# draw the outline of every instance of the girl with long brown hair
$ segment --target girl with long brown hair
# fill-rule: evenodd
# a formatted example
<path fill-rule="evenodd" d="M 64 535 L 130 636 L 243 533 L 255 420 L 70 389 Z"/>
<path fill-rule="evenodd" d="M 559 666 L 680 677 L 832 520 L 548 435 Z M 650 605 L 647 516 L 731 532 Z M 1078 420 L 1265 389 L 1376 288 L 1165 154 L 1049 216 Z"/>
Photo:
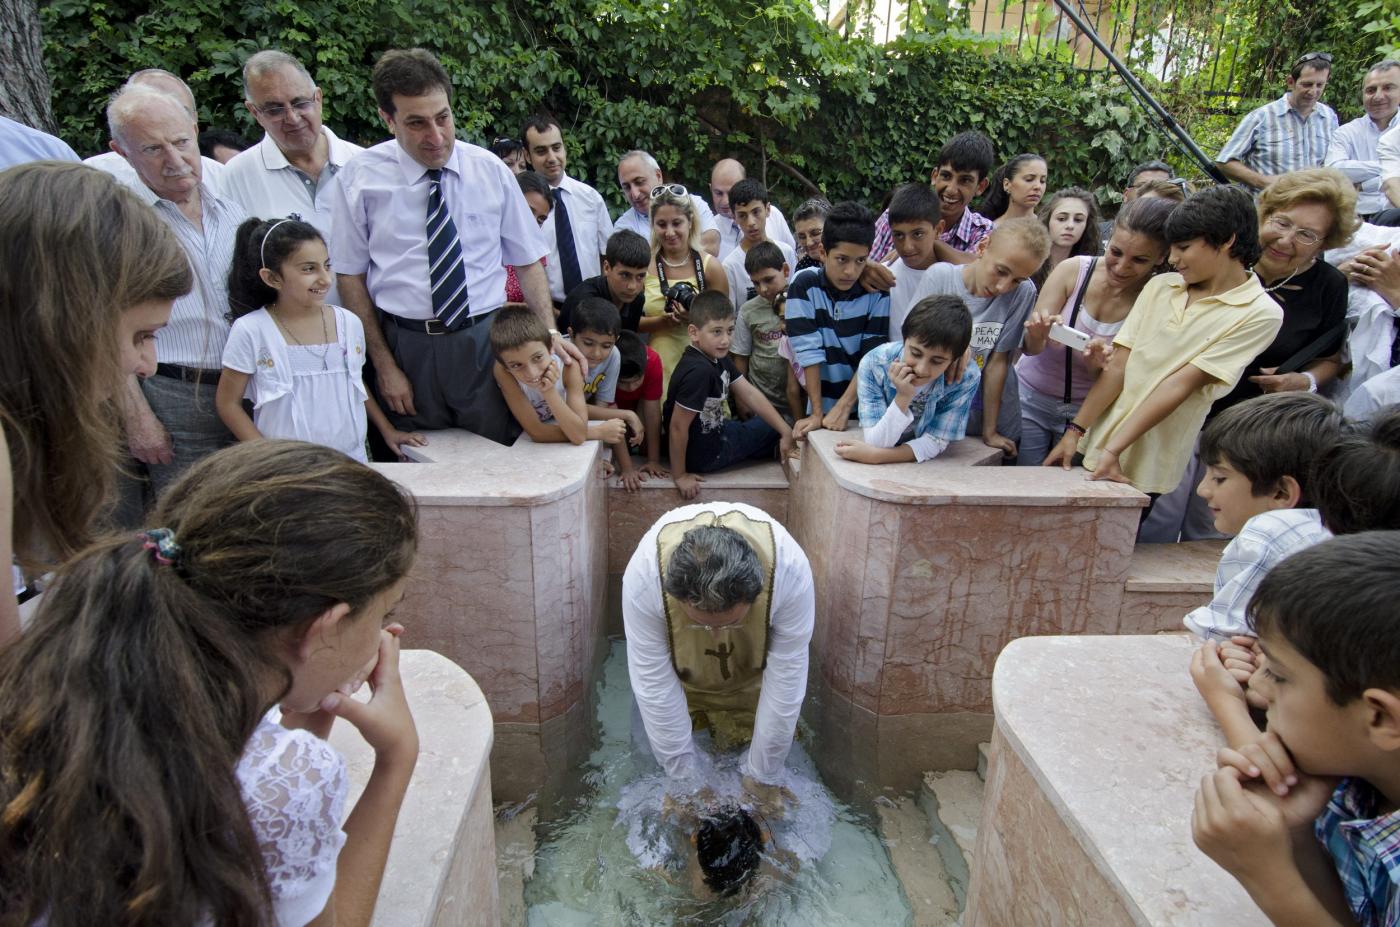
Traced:
<path fill-rule="evenodd" d="M 161 499 L 151 530 L 98 541 L 62 567 L 27 632 L 0 655 L 0 923 L 31 925 L 368 925 L 400 806 L 416 760 L 418 739 L 398 674 L 398 625 L 382 625 L 402 595 L 416 550 L 416 517 L 411 499 L 387 478 L 331 449 L 300 442 L 269 440 L 228 447 L 192 467 Z M 322 738 L 336 716 L 350 721 L 375 750 L 375 766 L 361 797 L 341 828 L 348 788 L 345 762 Z M 342 694 L 370 665 L 371 700 L 361 702 Z M 271 720 L 274 705 L 284 712 L 282 726 Z"/>
<path fill-rule="evenodd" d="M 98 515 L 109 500 L 121 460 L 118 404 L 126 377 L 154 372 L 154 333 L 166 323 L 174 299 L 190 291 L 193 279 L 189 264 L 174 235 L 147 205 L 107 174 L 79 164 L 37 161 L 0 172 L 0 355 L 0 564 L 8 566 L 15 560 L 30 573 L 43 573 L 86 544 Z M 0 594 L 0 647 L 19 631 L 15 598 Z"/>

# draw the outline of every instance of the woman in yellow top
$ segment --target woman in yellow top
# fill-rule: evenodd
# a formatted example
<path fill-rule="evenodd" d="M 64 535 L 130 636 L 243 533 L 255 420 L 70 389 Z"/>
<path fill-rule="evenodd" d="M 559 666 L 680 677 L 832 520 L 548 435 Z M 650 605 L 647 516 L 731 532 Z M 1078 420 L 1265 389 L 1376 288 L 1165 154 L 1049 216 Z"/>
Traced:
<path fill-rule="evenodd" d="M 668 300 L 664 294 L 678 283 L 687 282 L 698 292 L 713 288 L 728 295 L 728 281 L 720 263 L 701 248 L 701 233 L 694 204 L 686 188 L 678 184 L 659 184 L 652 190 L 650 207 L 652 260 L 645 283 L 644 315 L 639 324 L 639 331 L 649 335 L 651 348 L 660 356 L 663 367 L 663 396 L 672 372 L 689 343 L 686 309 L 674 300 Z"/>

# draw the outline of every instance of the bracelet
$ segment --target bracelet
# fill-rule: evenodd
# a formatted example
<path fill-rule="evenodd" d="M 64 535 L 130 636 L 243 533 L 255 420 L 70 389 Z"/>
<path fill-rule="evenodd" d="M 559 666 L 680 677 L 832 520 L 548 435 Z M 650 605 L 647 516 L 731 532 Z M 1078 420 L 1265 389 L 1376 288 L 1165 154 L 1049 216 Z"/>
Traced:
<path fill-rule="evenodd" d="M 552 337 L 561 338 L 563 337 L 561 333 L 558 329 L 550 328 L 549 333 Z"/>
<path fill-rule="evenodd" d="M 1075 432 L 1082 437 L 1087 434 L 1087 429 L 1072 420 L 1071 420 L 1066 423 L 1066 428 Z"/>
<path fill-rule="evenodd" d="M 1313 393 L 1318 393 L 1318 384 L 1315 376 L 1310 371 L 1301 371 L 1302 375 L 1306 377 L 1309 383 L 1308 392 Z"/>

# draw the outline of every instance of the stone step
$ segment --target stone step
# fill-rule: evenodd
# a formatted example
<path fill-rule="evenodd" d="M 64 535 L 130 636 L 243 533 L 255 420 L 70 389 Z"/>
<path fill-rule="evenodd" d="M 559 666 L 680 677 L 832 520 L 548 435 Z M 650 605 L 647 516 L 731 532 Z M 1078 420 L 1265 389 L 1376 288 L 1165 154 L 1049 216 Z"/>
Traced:
<path fill-rule="evenodd" d="M 499 804 L 495 809 L 495 834 L 501 927 L 526 927 L 527 915 L 524 898 L 524 884 L 533 876 L 536 847 L 534 827 L 537 815 L 535 807 L 525 807 L 521 803 Z"/>
<path fill-rule="evenodd" d="M 912 911 L 914 927 L 957 927 L 960 903 L 951 886 L 940 854 L 934 843 L 929 817 L 914 798 L 905 797 L 897 802 L 882 797 L 876 800 L 879 833 Z"/>
<path fill-rule="evenodd" d="M 1182 616 L 1194 608 L 1207 603 L 1212 595 L 1215 574 L 1226 541 L 1207 540 L 1168 544 L 1139 544 L 1134 549 L 1126 577 L 1117 634 L 1149 634 L 1182 629 Z"/>
<path fill-rule="evenodd" d="M 978 743 L 978 758 L 976 771 L 979 779 L 985 782 L 990 759 L 989 755 L 990 743 L 986 742 Z"/>
<path fill-rule="evenodd" d="M 928 818 L 933 834 L 933 842 L 941 859 L 960 912 L 965 905 L 967 888 L 970 880 L 970 868 L 981 812 L 983 782 L 976 772 L 962 770 L 925 773 L 918 802 Z"/>

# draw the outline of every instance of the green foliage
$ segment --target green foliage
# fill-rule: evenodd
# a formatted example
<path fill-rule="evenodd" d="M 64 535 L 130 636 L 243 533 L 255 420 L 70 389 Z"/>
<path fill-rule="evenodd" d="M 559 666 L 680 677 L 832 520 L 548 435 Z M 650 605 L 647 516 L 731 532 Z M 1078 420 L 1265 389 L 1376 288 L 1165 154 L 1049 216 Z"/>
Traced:
<path fill-rule="evenodd" d="M 1376 48 L 1377 55 L 1386 58 L 1400 58 L 1400 0 L 1367 0 L 1357 6 L 1355 13 L 1356 20 L 1360 22 L 1362 33 L 1371 37 L 1379 43 Z"/>
<path fill-rule="evenodd" d="M 367 86 L 373 62 L 385 49 L 417 44 L 437 52 L 454 81 L 458 134 L 474 140 L 515 133 L 526 115 L 543 108 L 558 116 L 569 140 L 571 172 L 600 188 L 616 212 L 623 204 L 614 176 L 618 154 L 637 146 L 653 152 L 671 177 L 703 190 L 714 159 L 734 155 L 765 180 L 788 210 L 818 187 L 830 197 L 877 201 L 897 182 L 928 176 L 933 156 L 945 139 L 964 128 L 979 128 L 997 140 L 999 156 L 1037 149 L 1049 157 L 1053 184 L 1086 183 L 1117 188 L 1128 165 L 1165 153 L 1167 142 L 1150 132 L 1142 113 L 1117 81 L 1087 80 L 1067 63 L 997 54 L 993 42 L 947 25 L 945 9 L 922 6 L 904 22 L 906 37 L 882 48 L 860 34 L 842 37 L 815 17 L 807 0 L 718 0 L 664 5 L 651 0 L 257 0 L 234 4 L 213 0 L 52 0 L 42 10 L 55 110 L 64 137 L 87 154 L 106 147 L 102 110 L 108 93 L 136 68 L 163 67 L 183 74 L 198 96 L 202 125 L 238 128 L 254 139 L 261 133 L 241 103 L 240 63 L 258 48 L 281 47 L 307 64 L 325 95 L 325 121 L 345 137 L 368 144 L 386 137 Z"/>

